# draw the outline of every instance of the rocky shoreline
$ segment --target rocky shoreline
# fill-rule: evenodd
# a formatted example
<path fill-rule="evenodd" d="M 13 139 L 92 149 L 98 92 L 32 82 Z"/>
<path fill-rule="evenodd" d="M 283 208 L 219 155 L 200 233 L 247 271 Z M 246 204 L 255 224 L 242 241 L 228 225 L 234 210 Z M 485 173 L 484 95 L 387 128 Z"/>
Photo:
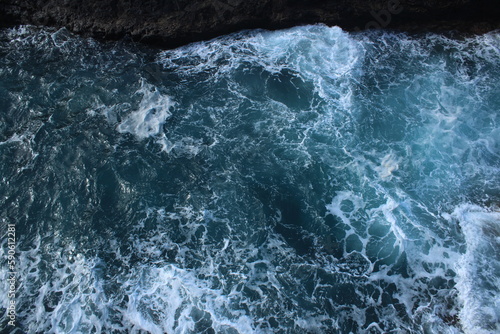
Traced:
<path fill-rule="evenodd" d="M 0 0 L 0 26 L 10 27 L 22 24 L 62 27 L 79 34 L 105 40 L 117 40 L 128 36 L 134 40 L 164 48 L 172 48 L 192 42 L 211 38 L 244 29 L 280 29 L 302 24 L 324 23 L 331 26 L 336 25 L 350 31 L 374 28 L 386 28 L 411 32 L 456 30 L 468 33 L 479 34 L 500 28 L 500 4 L 492 0 L 350 0 L 256 0 L 252 1 L 234 0 L 92 0 L 83 1 L 58 0 Z"/>

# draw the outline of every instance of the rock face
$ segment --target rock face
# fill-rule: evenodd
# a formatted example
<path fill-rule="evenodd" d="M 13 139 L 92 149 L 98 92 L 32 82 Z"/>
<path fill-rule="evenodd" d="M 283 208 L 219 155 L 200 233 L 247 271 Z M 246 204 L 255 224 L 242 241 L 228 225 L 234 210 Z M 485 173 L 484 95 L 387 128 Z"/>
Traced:
<path fill-rule="evenodd" d="M 65 27 L 74 32 L 87 36 L 108 39 L 117 39 L 128 36 L 135 40 L 168 48 L 244 29 L 262 28 L 267 29 L 279 29 L 301 24 L 322 23 L 329 25 L 337 25 L 347 30 L 383 27 L 410 31 L 427 30 L 444 30 L 455 29 L 475 33 L 479 33 L 500 28 L 500 7 L 497 0 L 321 0 L 88 0 L 84 1 L 72 0 L 0 0 L 0 25 L 7 26 L 22 24 L 47 25 L 57 27 Z"/>

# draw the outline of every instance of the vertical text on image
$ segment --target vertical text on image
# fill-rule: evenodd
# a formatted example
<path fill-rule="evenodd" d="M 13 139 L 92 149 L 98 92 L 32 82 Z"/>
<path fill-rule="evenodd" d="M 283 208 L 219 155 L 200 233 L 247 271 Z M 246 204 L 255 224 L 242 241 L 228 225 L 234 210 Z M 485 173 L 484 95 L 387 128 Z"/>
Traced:
<path fill-rule="evenodd" d="M 15 326 L 16 316 L 16 256 L 16 228 L 15 224 L 8 224 L 7 231 L 7 261 L 9 269 L 7 283 L 8 281 L 8 305 L 7 310 L 8 326 Z"/>

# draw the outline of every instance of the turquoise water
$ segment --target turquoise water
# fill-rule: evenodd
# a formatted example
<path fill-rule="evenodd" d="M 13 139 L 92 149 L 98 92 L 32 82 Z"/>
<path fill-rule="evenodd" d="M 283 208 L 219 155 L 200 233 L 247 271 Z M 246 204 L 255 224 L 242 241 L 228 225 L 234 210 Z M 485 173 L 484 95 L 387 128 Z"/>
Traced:
<path fill-rule="evenodd" d="M 500 329 L 500 34 L 495 32 L 475 37 L 403 34 L 388 32 L 347 33 L 336 27 L 306 26 L 282 31 L 248 31 L 163 52 L 123 42 L 103 43 L 75 36 L 66 31 L 26 27 L 0 31 L 0 216 L 3 228 L 16 223 L 17 245 L 17 333 L 499 333 Z M 7 240 L 2 238 L 0 280 L 7 282 Z M 0 286 L 0 313 L 7 314 L 7 284 Z M 12 331 L 3 315 L 1 325 L 4 331 Z"/>

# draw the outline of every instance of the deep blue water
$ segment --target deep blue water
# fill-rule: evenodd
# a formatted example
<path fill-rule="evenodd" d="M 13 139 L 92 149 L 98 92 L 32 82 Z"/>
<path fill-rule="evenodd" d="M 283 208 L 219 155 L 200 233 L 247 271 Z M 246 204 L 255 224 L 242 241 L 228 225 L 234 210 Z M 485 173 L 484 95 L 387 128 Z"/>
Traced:
<path fill-rule="evenodd" d="M 0 217 L 4 236 L 7 224 L 17 224 L 17 333 L 474 333 L 500 333 L 500 32 L 473 37 L 383 32 L 347 33 L 336 27 L 306 26 L 282 31 L 249 31 L 164 52 L 124 42 L 104 43 L 75 36 L 66 31 L 26 27 L 0 31 Z M 0 284 L 1 330 L 14 332 L 7 324 L 8 284 Z M 0 280 L 6 282 L 8 275 L 6 238 L 2 237 Z"/>

